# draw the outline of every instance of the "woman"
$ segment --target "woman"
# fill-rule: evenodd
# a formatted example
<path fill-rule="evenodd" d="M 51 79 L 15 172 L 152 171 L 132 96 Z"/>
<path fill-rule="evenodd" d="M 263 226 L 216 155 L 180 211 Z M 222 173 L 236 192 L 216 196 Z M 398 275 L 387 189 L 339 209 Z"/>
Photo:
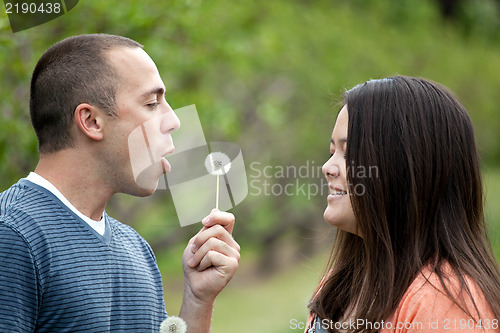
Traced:
<path fill-rule="evenodd" d="M 311 301 L 307 332 L 500 332 L 500 273 L 489 242 L 483 215 L 483 194 L 478 156 L 471 121 L 465 109 L 447 89 L 429 81 L 417 78 L 398 76 L 385 79 L 368 81 L 347 91 L 333 131 L 330 146 L 330 158 L 322 167 L 330 188 L 324 218 L 330 224 L 339 228 L 326 274 Z"/>

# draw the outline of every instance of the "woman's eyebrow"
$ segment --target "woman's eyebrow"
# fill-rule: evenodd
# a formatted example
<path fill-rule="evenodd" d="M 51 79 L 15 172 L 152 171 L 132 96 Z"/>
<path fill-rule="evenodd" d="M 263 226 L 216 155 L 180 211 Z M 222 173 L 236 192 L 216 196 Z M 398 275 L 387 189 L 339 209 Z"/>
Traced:
<path fill-rule="evenodd" d="M 342 145 L 346 143 L 347 142 L 347 138 L 346 137 L 342 137 L 344 138 L 339 139 L 339 144 Z M 332 138 L 330 138 L 330 142 L 334 145 L 336 145 L 335 140 Z"/>

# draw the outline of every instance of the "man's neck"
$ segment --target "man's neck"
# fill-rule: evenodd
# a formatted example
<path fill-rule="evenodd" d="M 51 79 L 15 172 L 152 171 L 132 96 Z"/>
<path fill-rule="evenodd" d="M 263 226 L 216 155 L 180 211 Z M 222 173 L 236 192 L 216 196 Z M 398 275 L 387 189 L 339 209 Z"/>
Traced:
<path fill-rule="evenodd" d="M 114 193 L 110 187 L 100 178 L 91 161 L 83 159 L 71 149 L 67 149 L 55 153 L 45 154 L 41 154 L 39 162 L 35 170 L 35 172 L 53 184 L 74 207 L 85 215 L 94 220 L 100 220 L 107 203 Z"/>

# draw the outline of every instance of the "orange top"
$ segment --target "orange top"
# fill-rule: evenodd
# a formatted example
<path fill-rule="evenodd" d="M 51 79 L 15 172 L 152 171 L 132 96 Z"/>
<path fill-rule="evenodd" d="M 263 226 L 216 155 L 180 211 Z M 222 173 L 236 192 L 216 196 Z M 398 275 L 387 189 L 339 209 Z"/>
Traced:
<path fill-rule="evenodd" d="M 481 290 L 472 279 L 464 277 L 479 312 L 480 319 L 472 302 L 464 289 L 460 295 L 460 284 L 456 275 L 451 273 L 449 266 L 445 264 L 444 271 L 448 279 L 447 287 L 462 306 L 465 304 L 467 310 L 473 315 L 474 320 L 447 296 L 436 273 L 427 268 L 422 271 L 411 284 L 393 315 L 388 321 L 392 323 L 391 328 L 387 326 L 379 333 L 404 333 L 439 333 L 443 332 L 474 333 L 484 332 L 491 333 L 500 333 L 500 327 L 499 318 L 495 318 L 492 311 Z"/>
<path fill-rule="evenodd" d="M 479 317 L 472 303 L 465 290 L 459 295 L 460 284 L 456 275 L 452 274 L 449 266 L 445 264 L 444 268 L 446 285 L 450 291 L 458 300 L 461 305 L 465 304 L 466 309 L 474 316 L 474 320 L 447 296 L 436 273 L 427 268 L 423 269 L 408 288 L 394 314 L 387 320 L 376 323 L 366 323 L 360 319 L 347 321 L 342 328 L 352 328 L 357 324 L 362 325 L 367 324 L 376 329 L 380 329 L 380 333 L 441 333 L 445 332 L 456 333 L 500 333 L 500 318 L 495 318 L 492 311 L 481 290 L 473 280 L 466 277 L 466 283 L 471 292 L 479 313 Z M 305 332 L 309 333 L 324 332 L 319 327 L 319 323 L 317 329 L 310 327 L 316 316 L 310 314 Z M 335 323 L 329 323 L 325 321 L 326 325 L 335 325 Z"/>

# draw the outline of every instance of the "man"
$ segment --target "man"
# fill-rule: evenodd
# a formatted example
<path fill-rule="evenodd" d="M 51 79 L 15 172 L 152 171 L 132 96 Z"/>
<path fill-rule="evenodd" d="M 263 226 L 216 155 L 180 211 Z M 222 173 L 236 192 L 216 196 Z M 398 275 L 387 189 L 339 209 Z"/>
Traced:
<path fill-rule="evenodd" d="M 133 229 L 109 217 L 104 210 L 108 201 L 116 193 L 126 193 L 137 196 L 146 196 L 153 193 L 162 174 L 170 170 L 170 164 L 162 157 L 174 150 L 171 133 L 180 127 L 179 120 L 165 99 L 165 88 L 155 65 L 139 43 L 123 37 L 99 34 L 71 37 L 54 45 L 41 57 L 34 70 L 31 85 L 30 110 L 32 122 L 39 142 L 40 157 L 36 170 L 0 195 L 0 332 L 158 332 L 161 323 L 166 317 L 160 273 L 150 247 Z M 203 228 L 189 243 L 183 255 L 183 266 L 185 277 L 184 297 L 180 315 L 187 323 L 188 332 L 209 332 L 214 299 L 236 272 L 239 259 L 239 247 L 231 235 L 234 223 L 234 215 L 213 210 L 203 221 Z M 131 168 L 129 146 L 135 144 L 129 135 L 137 128 L 147 129 L 147 146 L 153 160 L 142 173 L 140 183 Z"/>

